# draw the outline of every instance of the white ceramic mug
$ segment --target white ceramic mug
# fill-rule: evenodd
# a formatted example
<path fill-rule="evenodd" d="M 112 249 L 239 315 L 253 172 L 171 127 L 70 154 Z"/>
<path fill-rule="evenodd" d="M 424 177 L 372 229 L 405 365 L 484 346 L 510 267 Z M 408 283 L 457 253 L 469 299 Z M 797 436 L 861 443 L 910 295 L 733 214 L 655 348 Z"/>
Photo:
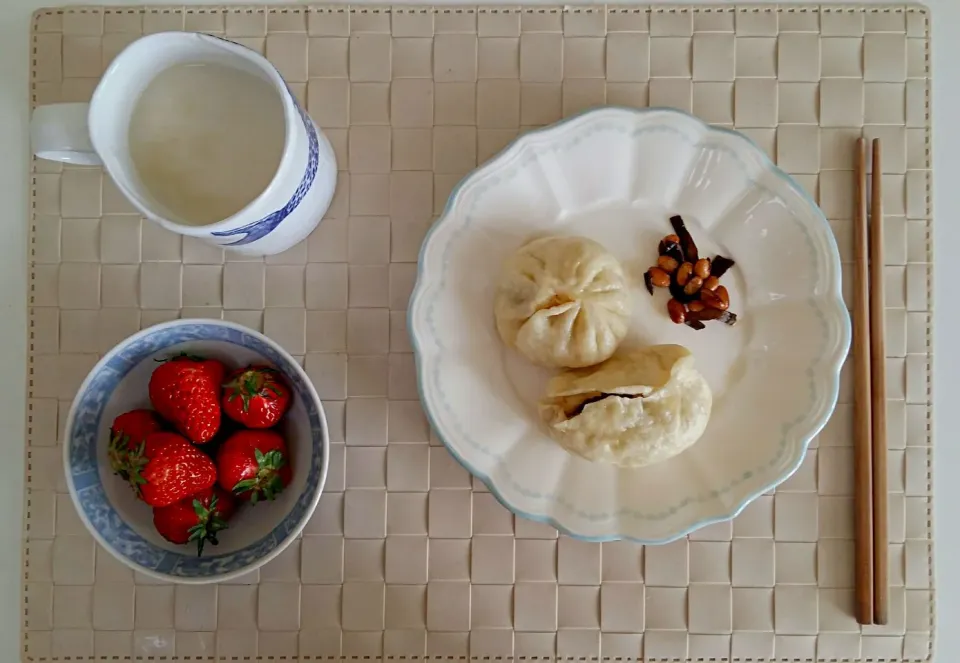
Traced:
<path fill-rule="evenodd" d="M 126 48 L 106 70 L 89 103 L 54 104 L 38 107 L 33 113 L 31 128 L 34 154 L 41 158 L 83 165 L 103 165 L 120 190 L 145 217 L 174 232 L 193 237 L 248 255 L 265 255 L 283 252 L 307 237 L 320 221 L 334 195 L 337 167 L 332 146 L 292 94 L 277 70 L 264 57 L 242 46 L 204 33 L 168 32 L 143 37 Z M 270 183 L 255 199 L 230 217 L 205 225 L 189 225 L 172 220 L 143 185 L 131 158 L 128 137 L 131 116 L 139 96 L 159 73 L 179 64 L 215 64 L 239 69 L 268 81 L 282 100 L 285 125 L 285 140 L 279 166 Z"/>

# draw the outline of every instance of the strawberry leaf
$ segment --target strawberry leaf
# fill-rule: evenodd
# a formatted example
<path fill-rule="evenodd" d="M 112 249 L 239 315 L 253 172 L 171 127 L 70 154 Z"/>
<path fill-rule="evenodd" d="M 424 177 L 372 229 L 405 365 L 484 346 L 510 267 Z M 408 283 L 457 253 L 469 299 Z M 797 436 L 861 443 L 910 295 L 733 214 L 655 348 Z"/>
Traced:
<path fill-rule="evenodd" d="M 197 555 L 198 557 L 202 556 L 202 552 L 205 544 L 209 537 L 207 533 L 205 524 L 201 523 L 191 527 L 188 531 L 189 533 L 188 542 L 197 542 Z"/>
<path fill-rule="evenodd" d="M 228 528 L 226 521 L 222 519 L 217 513 L 212 515 L 207 528 L 210 535 L 213 536 L 218 532 Z"/>
<path fill-rule="evenodd" d="M 213 545 L 218 545 L 217 532 L 227 528 L 226 522 L 221 518 L 216 510 L 217 502 L 217 496 L 215 495 L 211 498 L 209 507 L 205 507 L 200 500 L 194 499 L 192 505 L 198 520 L 197 524 L 188 529 L 188 542 L 197 541 L 198 557 L 202 555 L 205 542 L 209 542 Z"/>
<path fill-rule="evenodd" d="M 284 488 L 283 480 L 279 477 L 279 471 L 288 463 L 284 453 L 276 448 L 265 453 L 254 447 L 254 453 L 258 466 L 256 476 L 239 481 L 232 489 L 235 494 L 247 493 L 249 490 L 249 499 L 251 504 L 255 504 L 262 499 L 273 500 Z"/>
<path fill-rule="evenodd" d="M 283 453 L 276 449 L 270 451 L 264 455 L 261 454 L 258 458 L 258 463 L 261 470 L 270 470 L 277 471 L 283 467 L 286 463 L 286 459 L 283 454 Z"/>
<path fill-rule="evenodd" d="M 265 485 L 263 489 L 264 496 L 269 500 L 274 500 L 278 494 L 282 492 L 284 487 L 281 479 L 278 474 L 274 474 Z"/>
<path fill-rule="evenodd" d="M 142 440 L 136 449 L 130 449 L 128 435 L 115 435 L 110 441 L 108 449 L 108 456 L 111 467 L 117 475 L 130 483 L 136 495 L 140 496 L 139 486 L 148 483 L 142 476 L 141 472 L 150 460 L 144 456 L 145 444 Z"/>
<path fill-rule="evenodd" d="M 248 413 L 251 401 L 255 397 L 267 397 L 272 393 L 279 397 L 283 394 L 277 390 L 275 377 L 277 370 L 270 368 L 258 368 L 250 367 L 222 386 L 230 392 L 226 400 L 231 401 L 240 396 L 243 404 L 242 411 Z"/>
<path fill-rule="evenodd" d="M 262 381 L 256 373 L 249 372 L 244 375 L 243 388 L 241 392 L 241 396 L 243 400 L 243 410 L 245 413 L 249 411 L 251 397 L 259 395 L 261 383 Z"/>
<path fill-rule="evenodd" d="M 258 485 L 258 480 L 259 479 L 255 478 L 248 479 L 242 480 L 236 483 L 233 488 L 232 491 L 237 494 L 242 493 L 248 490 L 255 489 Z"/>
<path fill-rule="evenodd" d="M 116 475 L 118 475 L 125 480 L 129 480 L 129 473 L 128 469 L 129 457 L 129 452 L 128 448 L 129 440 L 129 436 L 117 434 L 112 436 L 108 446 L 108 457 L 111 467 Z"/>

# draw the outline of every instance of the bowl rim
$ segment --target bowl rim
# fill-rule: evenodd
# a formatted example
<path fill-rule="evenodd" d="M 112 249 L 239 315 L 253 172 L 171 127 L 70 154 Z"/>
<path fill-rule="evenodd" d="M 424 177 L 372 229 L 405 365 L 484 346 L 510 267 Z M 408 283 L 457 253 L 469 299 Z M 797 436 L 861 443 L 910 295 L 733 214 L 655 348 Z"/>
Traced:
<path fill-rule="evenodd" d="M 314 513 L 323 493 L 329 469 L 330 445 L 328 424 L 323 405 L 314 385 L 301 365 L 283 348 L 276 342 L 260 332 L 232 321 L 200 318 L 185 318 L 159 323 L 138 331 L 115 344 L 90 370 L 76 391 L 65 422 L 63 448 L 63 468 L 68 491 L 75 510 L 88 531 L 102 548 L 127 567 L 155 579 L 180 584 L 200 585 L 224 582 L 252 572 L 278 556 L 298 537 Z M 80 398 L 96 374 L 115 356 L 132 342 L 160 330 L 182 326 L 188 324 L 209 325 L 232 329 L 255 337 L 262 342 L 272 347 L 299 375 L 317 406 L 318 414 L 323 425 L 321 444 L 322 462 L 317 488 L 302 518 L 272 550 L 243 567 L 224 573 L 200 577 L 185 577 L 166 574 L 140 565 L 119 553 L 95 528 L 80 505 L 70 466 L 70 446 L 68 437 L 73 427 L 76 411 Z"/>
<path fill-rule="evenodd" d="M 485 162 L 463 176 L 452 189 L 442 212 L 426 233 L 418 252 L 417 275 L 407 311 L 407 327 L 415 360 L 418 391 L 425 415 L 434 433 L 457 462 L 473 476 L 479 479 L 499 503 L 517 516 L 553 527 L 566 537 L 589 542 L 609 542 L 622 540 L 645 545 L 659 545 L 668 544 L 707 526 L 732 520 L 754 501 L 791 477 L 801 466 L 812 442 L 822 430 L 834 412 L 839 398 L 841 373 L 852 339 L 851 317 L 844 303 L 842 292 L 841 260 L 836 238 L 823 211 L 812 196 L 790 175 L 778 167 L 771 157 L 750 137 L 734 129 L 711 125 L 691 113 L 672 107 L 635 108 L 616 105 L 601 105 L 577 112 L 548 125 L 521 133 Z M 838 267 L 831 291 L 826 294 L 837 313 L 840 340 L 834 363 L 822 372 L 831 379 L 824 384 L 827 394 L 822 411 L 800 442 L 800 450 L 793 462 L 768 484 L 732 504 L 722 515 L 699 517 L 670 535 L 655 539 L 647 539 L 620 532 L 597 535 L 579 534 L 553 516 L 530 513 L 519 509 L 506 499 L 491 477 L 475 468 L 439 430 L 424 394 L 423 383 L 427 369 L 415 316 L 428 285 L 424 272 L 424 258 L 431 239 L 448 220 L 459 201 L 461 191 L 481 172 L 493 170 L 518 147 L 578 122 L 587 124 L 589 116 L 604 114 L 625 115 L 636 117 L 661 115 L 674 116 L 699 125 L 704 132 L 731 136 L 755 153 L 765 170 L 779 178 L 803 200 L 826 229 L 826 249 Z"/>

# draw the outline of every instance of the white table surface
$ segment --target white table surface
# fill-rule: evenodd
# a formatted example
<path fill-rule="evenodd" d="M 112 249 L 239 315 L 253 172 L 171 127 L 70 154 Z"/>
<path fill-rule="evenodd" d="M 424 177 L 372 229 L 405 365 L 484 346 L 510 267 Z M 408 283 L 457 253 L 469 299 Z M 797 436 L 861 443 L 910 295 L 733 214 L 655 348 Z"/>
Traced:
<path fill-rule="evenodd" d="M 0 150 L 0 222 L 4 230 L 0 243 L 0 361 L 5 378 L 0 379 L 0 431 L 4 431 L 5 452 L 0 459 L 0 663 L 14 662 L 20 659 L 21 589 L 21 542 L 25 404 L 27 236 L 29 143 L 28 137 L 29 23 L 32 12 L 42 6 L 105 4 L 205 4 L 197 2 L 164 3 L 133 0 L 97 3 L 68 0 L 4 0 L 0 9 Z M 960 622 L 960 570 L 948 560 L 960 556 L 960 520 L 953 505 L 960 504 L 960 482 L 950 480 L 943 468 L 960 467 L 960 449 L 949 428 L 950 411 L 960 394 L 960 383 L 950 372 L 950 367 L 960 367 L 960 347 L 944 341 L 960 324 L 960 305 L 944 303 L 952 300 L 949 288 L 935 288 L 936 313 L 934 379 L 935 472 L 936 590 L 938 618 L 934 660 L 940 663 L 960 659 L 960 629 L 950 627 Z M 956 0 L 928 0 L 932 13 L 934 87 L 933 92 L 934 139 L 934 249 L 937 259 L 934 281 L 939 285 L 952 275 L 953 255 L 960 255 L 960 223 L 952 217 L 960 212 L 960 188 L 954 178 L 960 178 L 960 102 L 960 40 L 948 32 L 950 26 L 960 25 L 960 2 Z M 221 0 L 213 4 L 254 4 Z M 556 0 L 547 0 L 543 4 L 557 4 Z M 394 1 L 372 4 L 398 4 Z M 289 4 L 264 2 L 256 4 Z"/>

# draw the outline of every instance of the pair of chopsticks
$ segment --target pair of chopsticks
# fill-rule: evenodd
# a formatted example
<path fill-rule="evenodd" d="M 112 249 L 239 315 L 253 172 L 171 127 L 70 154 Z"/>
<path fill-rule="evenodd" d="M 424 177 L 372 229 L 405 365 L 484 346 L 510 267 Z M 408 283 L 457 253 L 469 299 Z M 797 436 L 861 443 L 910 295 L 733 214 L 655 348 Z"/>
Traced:
<path fill-rule="evenodd" d="M 853 326 L 854 360 L 854 446 L 856 614 L 859 624 L 886 624 L 888 609 L 887 572 L 888 560 L 886 404 L 885 381 L 883 222 L 881 148 L 879 138 L 872 141 L 872 176 L 868 219 L 867 154 L 866 139 L 857 140 L 855 165 L 856 197 L 854 221 L 855 257 Z"/>

